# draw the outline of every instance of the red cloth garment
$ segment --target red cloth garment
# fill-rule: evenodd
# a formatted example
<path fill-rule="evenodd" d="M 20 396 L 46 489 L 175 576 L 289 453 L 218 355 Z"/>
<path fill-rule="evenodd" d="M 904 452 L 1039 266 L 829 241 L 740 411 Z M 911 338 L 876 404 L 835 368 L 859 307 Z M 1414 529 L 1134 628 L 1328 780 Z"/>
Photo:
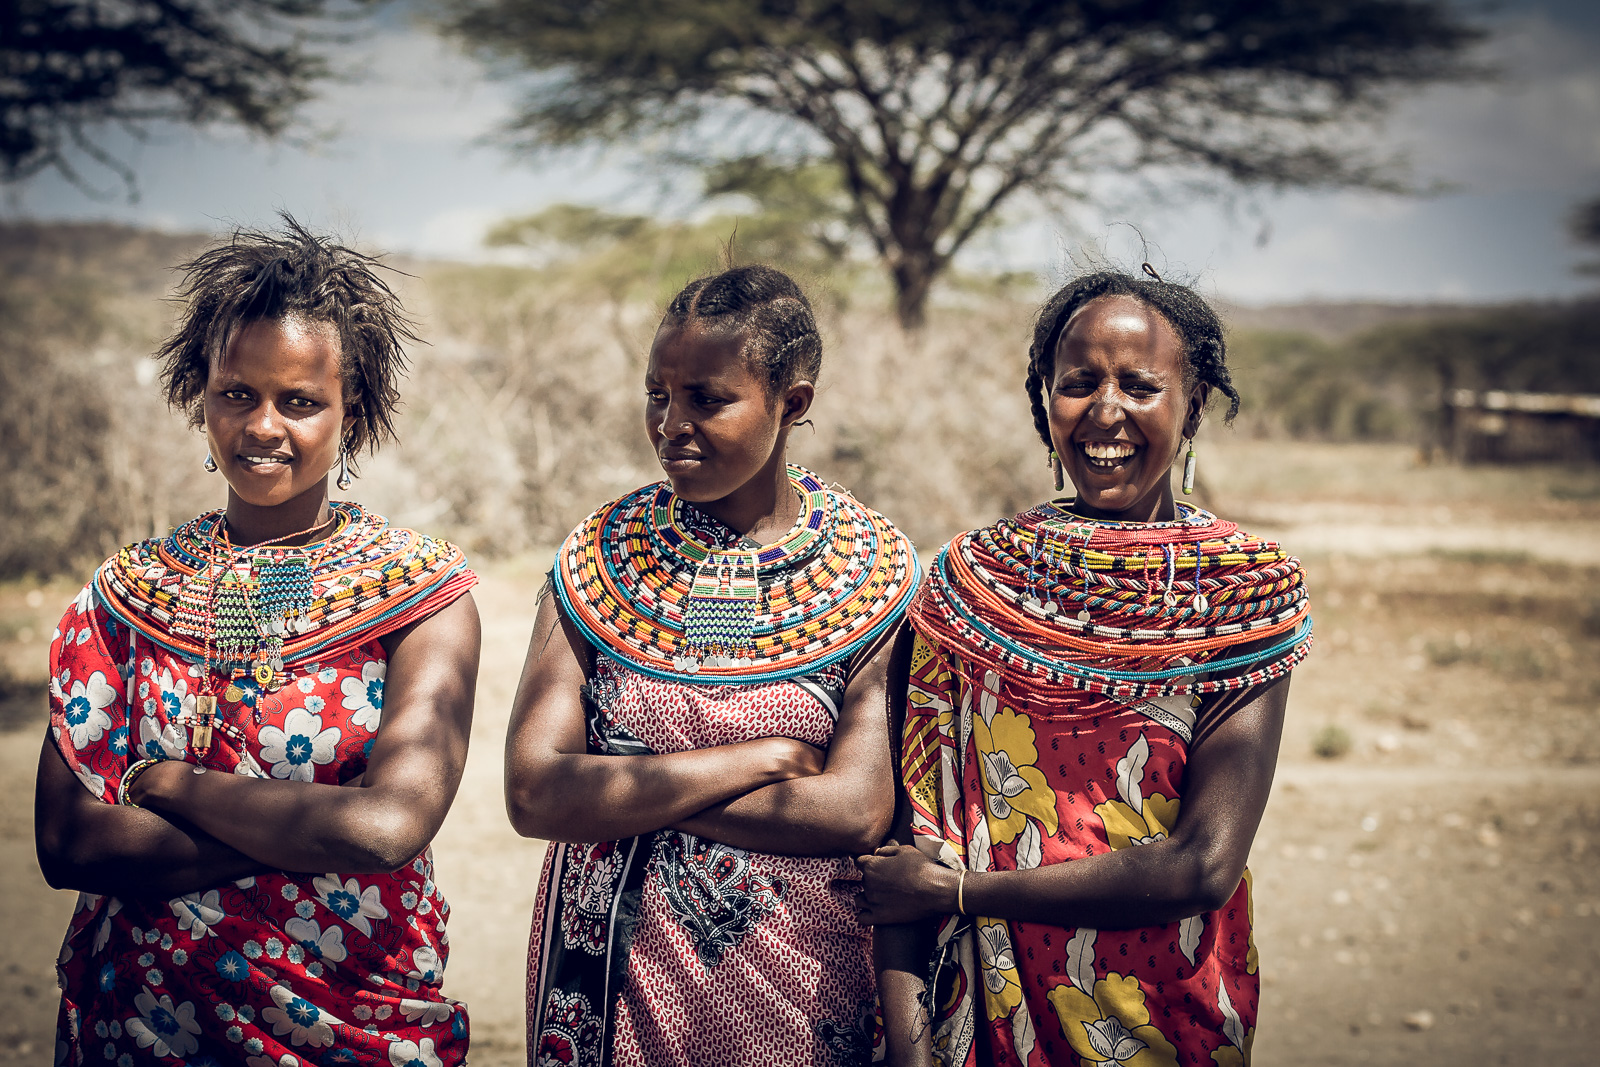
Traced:
<path fill-rule="evenodd" d="M 528 1014 L 530 1067 L 567 1063 L 587 1067 L 824 1067 L 867 1064 L 883 1052 L 876 1002 L 871 933 L 856 917 L 853 896 L 833 889 L 834 880 L 858 876 L 848 858 L 766 855 L 666 828 L 620 841 L 552 845 L 546 858 L 529 951 Z M 666 483 L 645 487 L 602 506 L 569 535 L 558 556 L 553 582 L 564 615 L 592 647 L 594 664 L 583 690 L 589 753 L 605 755 L 650 755 L 704 749 L 779 735 L 825 748 L 832 742 L 851 663 L 897 626 L 917 584 L 918 565 L 912 544 L 882 517 L 800 467 L 788 468 L 800 504 L 799 520 L 778 542 L 760 546 L 673 494 Z"/>
<path fill-rule="evenodd" d="M 871 934 L 855 917 L 852 899 L 831 883 L 855 875 L 849 859 L 760 854 L 676 831 L 664 830 L 621 842 L 550 846 L 529 955 L 530 1064 L 614 1064 L 618 1067 L 721 1067 L 740 1064 L 806 1067 L 869 1063 L 877 1033 Z M 706 686 L 653 679 L 601 656 L 592 685 L 590 740 L 596 751 L 630 754 L 675 752 L 779 735 L 826 747 L 833 733 L 833 717 L 811 687 L 842 689 L 842 669 L 829 678 L 750 685 Z"/>
<path fill-rule="evenodd" d="M 62 992 L 55 1063 L 291 1065 L 295 1064 L 454 1065 L 464 1062 L 469 1034 L 466 1007 L 441 995 L 440 986 L 449 952 L 444 922 L 450 908 L 436 885 L 429 849 L 393 874 L 264 874 L 166 900 L 81 893 L 57 963 Z M 365 641 L 349 635 L 325 658 L 287 664 L 287 683 L 274 690 L 245 677 L 233 679 L 218 707 L 235 735 L 217 731 L 207 754 L 194 752 L 189 728 L 204 671 L 198 661 L 118 621 L 89 584 L 64 614 L 51 645 L 51 733 L 63 759 L 97 800 L 115 804 L 120 780 L 131 764 L 145 758 L 183 760 L 219 773 L 338 785 L 363 772 L 382 720 L 386 654 L 373 624 Z M 426 600 L 404 604 L 407 619 L 421 617 L 444 606 L 475 580 L 456 555 L 451 578 Z"/>
<path fill-rule="evenodd" d="M 1201 693 L 1285 673 L 1310 648 L 1309 616 L 1299 562 L 1186 504 L 1174 524 L 1091 523 L 1048 505 L 1008 521 L 958 537 L 940 556 L 908 614 L 915 633 L 902 742 L 902 773 L 918 847 L 944 864 L 974 872 L 1031 869 L 1161 842 L 1177 823 Z M 1259 992 L 1248 872 L 1223 908 L 1178 922 L 1115 932 L 957 915 L 942 923 L 930 990 L 936 1063 L 951 1065 L 1215 1067 L 1248 1063 Z M 1228 649 L 1249 641 L 1271 645 L 1253 658 Z"/>

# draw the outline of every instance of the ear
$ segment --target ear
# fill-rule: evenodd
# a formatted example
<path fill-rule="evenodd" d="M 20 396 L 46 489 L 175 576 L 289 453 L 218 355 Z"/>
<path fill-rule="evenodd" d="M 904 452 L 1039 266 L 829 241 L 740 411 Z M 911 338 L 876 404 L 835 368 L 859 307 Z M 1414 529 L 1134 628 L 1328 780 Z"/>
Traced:
<path fill-rule="evenodd" d="M 1191 388 L 1188 398 L 1184 423 L 1183 436 L 1192 440 L 1200 427 L 1211 390 L 1211 384 L 1204 382 L 1198 382 Z"/>
<path fill-rule="evenodd" d="M 802 380 L 791 385 L 782 396 L 782 411 L 780 426 L 786 430 L 796 422 L 805 417 L 815 397 L 815 386 L 809 381 Z"/>
<path fill-rule="evenodd" d="M 355 423 L 359 415 L 358 409 L 350 406 L 346 406 L 345 414 L 341 422 L 340 445 L 342 450 L 344 443 L 348 438 L 352 427 Z"/>

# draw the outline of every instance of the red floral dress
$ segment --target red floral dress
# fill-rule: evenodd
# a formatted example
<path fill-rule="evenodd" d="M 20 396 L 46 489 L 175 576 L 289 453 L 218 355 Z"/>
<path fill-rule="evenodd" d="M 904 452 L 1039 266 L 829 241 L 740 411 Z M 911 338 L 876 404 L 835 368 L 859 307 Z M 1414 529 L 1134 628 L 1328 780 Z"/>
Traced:
<path fill-rule="evenodd" d="M 439 992 L 449 946 L 444 923 L 449 909 L 435 882 L 428 850 L 394 874 L 266 874 L 164 900 L 81 894 L 59 957 L 61 992 L 56 1063 L 238 1064 L 290 1067 L 297 1064 L 452 1065 L 463 1062 L 468 1044 L 467 1009 Z M 242 678 L 218 704 L 224 719 L 243 729 L 242 746 L 219 732 L 207 756 L 195 754 L 180 716 L 193 713 L 201 666 L 114 620 L 89 589 L 81 593 L 59 624 L 51 649 L 51 732 L 65 762 L 97 799 L 115 804 L 120 779 L 132 762 L 151 757 L 185 760 L 222 773 L 336 784 L 362 773 L 381 722 L 386 655 L 376 638 L 292 671 L 289 683 L 271 693 Z"/>

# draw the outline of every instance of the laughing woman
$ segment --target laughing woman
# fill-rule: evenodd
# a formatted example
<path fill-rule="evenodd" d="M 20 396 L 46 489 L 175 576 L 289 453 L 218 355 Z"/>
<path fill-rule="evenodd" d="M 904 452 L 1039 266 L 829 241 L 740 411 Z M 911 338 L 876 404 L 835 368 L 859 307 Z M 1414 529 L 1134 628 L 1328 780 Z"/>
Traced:
<path fill-rule="evenodd" d="M 787 437 L 811 405 L 823 353 L 810 307 L 792 280 L 774 269 L 751 265 L 692 283 L 672 301 L 653 342 L 645 375 L 645 430 L 667 479 L 606 504 L 577 527 L 561 547 L 550 595 L 541 604 L 507 742 L 507 796 L 512 822 L 521 834 L 551 840 L 529 958 L 529 1063 L 710 1067 L 865 1063 L 871 1053 L 875 1017 L 871 937 L 835 878 L 851 874 L 848 856 L 877 846 L 893 821 L 893 773 L 887 732 L 886 675 L 894 632 L 915 585 L 916 563 L 909 541 L 878 515 L 785 459 Z"/>
<path fill-rule="evenodd" d="M 441 996 L 447 906 L 435 887 L 429 847 L 459 784 L 467 746 L 480 641 L 470 572 L 456 547 L 396 527 L 353 503 L 328 500 L 331 470 L 345 489 L 353 457 L 391 435 L 407 321 L 369 259 L 312 235 L 286 217 L 284 233 L 242 232 L 188 264 L 183 322 L 162 350 L 167 397 L 206 431 L 207 465 L 228 483 L 227 507 L 182 524 L 169 536 L 131 545 L 106 562 L 62 618 L 51 648 L 52 719 L 39 767 L 35 828 L 41 866 L 51 885 L 82 891 L 59 960 L 62 989 L 56 1063 L 318 1064 L 460 1064 L 468 1046 L 465 1008 Z"/>
<path fill-rule="evenodd" d="M 1157 280 L 1101 272 L 1079 279 L 1049 300 L 1037 323 L 1027 382 L 1037 431 L 1077 493 L 954 539 L 940 554 L 909 613 L 914 638 L 903 737 L 902 774 L 909 816 L 892 844 L 863 859 L 863 918 L 879 925 L 886 1029 L 894 1063 L 1215 1067 L 1249 1061 L 1259 991 L 1246 860 L 1272 779 L 1292 669 L 1309 649 L 1311 634 L 1302 569 L 1278 547 L 1173 496 L 1169 475 L 1184 438 L 1194 438 L 1213 390 L 1237 404 L 1217 317 L 1192 290 Z M 1192 480 L 1193 447 L 1185 457 L 1185 492 Z"/>

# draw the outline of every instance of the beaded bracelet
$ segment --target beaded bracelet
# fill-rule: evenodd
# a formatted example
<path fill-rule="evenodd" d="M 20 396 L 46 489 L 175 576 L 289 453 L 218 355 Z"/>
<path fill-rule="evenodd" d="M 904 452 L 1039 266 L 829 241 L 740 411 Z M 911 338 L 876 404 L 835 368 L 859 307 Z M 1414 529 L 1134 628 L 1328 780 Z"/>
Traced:
<path fill-rule="evenodd" d="M 117 793 L 117 804 L 138 808 L 142 807 L 131 798 L 131 787 L 138 777 L 151 767 L 164 760 L 158 758 L 146 758 L 132 764 L 122 776 Z"/>

